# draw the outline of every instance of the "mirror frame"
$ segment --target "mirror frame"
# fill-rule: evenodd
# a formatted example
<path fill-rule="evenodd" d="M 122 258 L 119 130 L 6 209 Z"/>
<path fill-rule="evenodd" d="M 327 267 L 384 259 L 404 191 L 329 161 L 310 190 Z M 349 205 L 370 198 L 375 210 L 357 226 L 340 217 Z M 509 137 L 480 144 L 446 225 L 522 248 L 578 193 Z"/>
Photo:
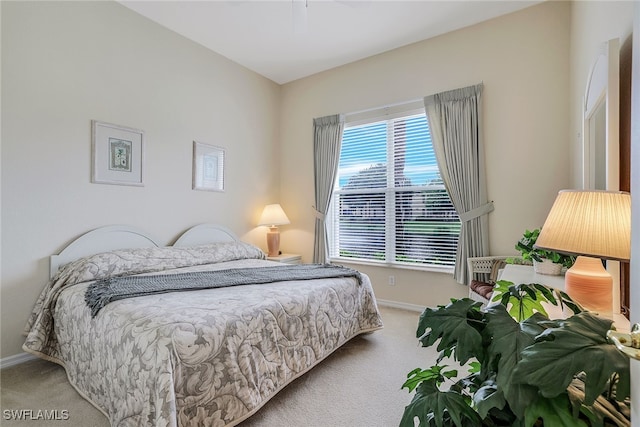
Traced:
<path fill-rule="evenodd" d="M 619 127 L 620 105 L 620 44 L 618 39 L 611 39 L 600 46 L 597 58 L 593 64 L 588 77 L 583 104 L 583 189 L 594 189 L 616 191 L 620 190 L 620 162 Z M 613 279 L 613 288 L 612 292 L 614 301 L 613 312 L 620 313 L 620 263 L 616 261 L 606 261 L 606 267 Z M 595 119 L 601 113 L 604 106 L 604 129 L 596 129 Z M 598 148 L 604 155 L 604 159 L 598 159 Z M 596 141 L 597 136 L 604 137 L 604 141 Z M 603 183 L 599 183 L 597 177 L 601 177 Z M 597 147 L 597 143 L 604 146 Z"/>
<path fill-rule="evenodd" d="M 585 92 L 583 108 L 583 189 L 619 190 L 619 76 L 620 48 L 618 39 L 612 39 L 600 46 L 598 55 L 590 71 Z M 605 154 L 605 160 L 597 163 L 596 135 L 592 127 L 594 125 L 594 118 L 604 105 L 605 126 L 604 131 L 605 138 L 603 150 Z M 596 179 L 597 174 L 606 176 L 604 188 L 597 188 Z"/>

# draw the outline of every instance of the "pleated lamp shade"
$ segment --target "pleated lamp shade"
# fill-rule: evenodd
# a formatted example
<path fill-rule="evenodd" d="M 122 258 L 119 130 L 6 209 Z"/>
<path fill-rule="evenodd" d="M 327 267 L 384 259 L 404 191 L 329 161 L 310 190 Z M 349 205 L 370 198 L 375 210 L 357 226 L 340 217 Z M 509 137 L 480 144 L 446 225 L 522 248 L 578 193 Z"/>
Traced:
<path fill-rule="evenodd" d="M 613 280 L 602 264 L 602 259 L 624 261 L 630 260 L 631 223 L 631 198 L 628 192 L 564 190 L 559 192 L 537 239 L 534 247 L 578 256 L 575 265 L 565 274 L 565 291 L 586 309 L 608 315 L 613 311 L 612 291 Z"/>

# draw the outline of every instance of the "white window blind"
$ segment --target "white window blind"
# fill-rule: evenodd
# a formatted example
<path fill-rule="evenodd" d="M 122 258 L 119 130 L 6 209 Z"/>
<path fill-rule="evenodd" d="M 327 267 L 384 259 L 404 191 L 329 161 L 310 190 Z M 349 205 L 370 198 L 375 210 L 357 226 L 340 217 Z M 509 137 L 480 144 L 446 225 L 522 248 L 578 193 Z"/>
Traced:
<path fill-rule="evenodd" d="M 333 194 L 329 218 L 330 254 L 332 258 L 399 264 L 451 267 L 455 264 L 455 256 L 460 225 L 459 219 L 443 185 L 437 165 L 426 118 L 424 111 L 384 120 L 374 120 L 366 123 L 346 124 L 343 135 L 337 182 Z"/>

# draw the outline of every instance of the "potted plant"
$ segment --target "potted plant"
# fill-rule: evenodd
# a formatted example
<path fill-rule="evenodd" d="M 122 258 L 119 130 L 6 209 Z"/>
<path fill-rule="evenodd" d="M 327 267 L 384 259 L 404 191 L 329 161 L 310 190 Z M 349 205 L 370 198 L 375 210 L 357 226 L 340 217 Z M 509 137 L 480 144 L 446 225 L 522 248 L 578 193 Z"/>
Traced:
<path fill-rule="evenodd" d="M 541 229 L 538 228 L 531 231 L 526 229 L 520 240 L 516 243 L 515 248 L 522 254 L 522 258 L 533 262 L 535 271 L 540 274 L 559 275 L 564 267 L 570 268 L 575 261 L 575 257 L 567 255 L 561 254 L 557 252 L 534 248 L 534 245 L 540 233 Z"/>
<path fill-rule="evenodd" d="M 539 284 L 514 285 L 510 282 L 500 281 L 496 285 L 496 304 L 482 310 L 481 304 L 470 299 L 453 300 L 449 305 L 425 309 L 418 322 L 417 337 L 424 347 L 436 344 L 440 354 L 435 365 L 425 370 L 419 368 L 410 372 L 403 386 L 416 394 L 406 407 L 399 427 L 414 427 L 416 417 L 420 426 L 451 427 L 512 426 L 525 427 L 630 426 L 630 380 L 629 359 L 608 342 L 606 336 L 613 322 L 584 311 L 565 294 Z M 549 320 L 542 303 L 566 306 L 577 314 L 567 319 Z M 448 357 L 469 368 L 469 375 L 458 379 L 458 371 L 440 363 Z"/>

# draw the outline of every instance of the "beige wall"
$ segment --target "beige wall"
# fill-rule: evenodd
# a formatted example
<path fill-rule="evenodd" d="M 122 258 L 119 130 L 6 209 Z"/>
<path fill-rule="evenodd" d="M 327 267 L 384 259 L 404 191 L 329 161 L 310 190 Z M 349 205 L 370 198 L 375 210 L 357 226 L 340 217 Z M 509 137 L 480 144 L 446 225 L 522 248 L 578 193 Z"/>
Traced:
<path fill-rule="evenodd" d="M 270 166 L 277 161 L 280 86 L 133 13 L 116 2 L 2 2 L 2 211 L 1 358 L 21 352 L 21 332 L 35 299 L 47 281 L 48 256 L 61 250 L 73 237 L 106 224 L 129 224 L 147 231 L 161 244 L 169 243 L 182 231 L 200 222 L 224 223 L 246 239 L 263 246 L 264 230 L 254 228 L 263 205 L 278 199 L 277 169 Z M 146 150 L 144 188 L 90 183 L 91 144 L 90 121 L 94 119 L 144 130 Z M 218 193 L 191 190 L 192 140 L 226 147 L 226 192 Z"/>
<path fill-rule="evenodd" d="M 293 225 L 283 233 L 283 244 L 288 250 L 302 253 L 305 260 L 311 260 L 314 218 L 311 207 L 314 203 L 312 138 L 311 128 L 312 118 L 337 113 L 348 113 L 420 98 L 426 95 L 484 82 L 484 130 L 489 198 L 495 202 L 495 211 L 490 214 L 491 252 L 495 254 L 515 254 L 514 245 L 524 230 L 541 226 L 558 190 L 569 185 L 570 175 L 568 167 L 570 151 L 568 142 L 570 4 L 565 2 L 549 2 L 512 14 L 331 70 L 283 86 L 281 196 Z M 445 304 L 452 297 L 465 296 L 467 288 L 456 284 L 448 274 L 376 267 L 361 267 L 372 277 L 377 298 L 421 305 Z M 396 287 L 387 285 L 389 275 L 395 275 Z"/>

